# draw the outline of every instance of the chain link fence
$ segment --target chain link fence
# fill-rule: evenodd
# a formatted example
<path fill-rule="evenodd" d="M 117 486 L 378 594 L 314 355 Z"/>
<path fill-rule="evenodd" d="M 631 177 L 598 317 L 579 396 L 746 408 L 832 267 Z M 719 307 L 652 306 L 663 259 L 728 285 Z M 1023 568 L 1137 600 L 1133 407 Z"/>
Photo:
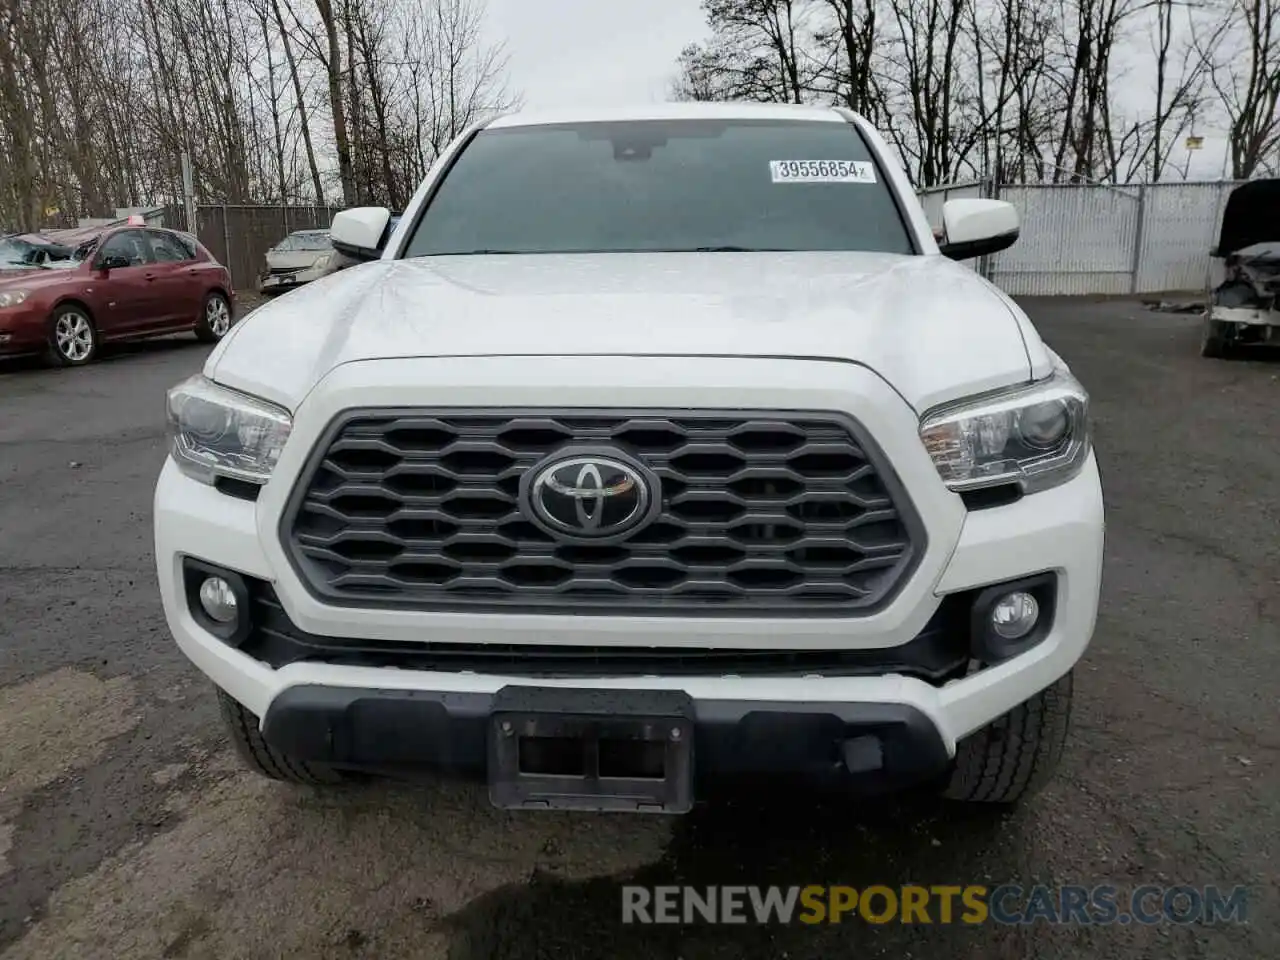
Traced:
<path fill-rule="evenodd" d="M 229 205 L 197 205 L 196 210 L 196 228 L 194 232 L 202 244 L 230 270 L 235 287 L 244 290 L 255 289 L 266 268 L 265 257 L 268 250 L 291 232 L 307 229 L 328 229 L 340 207 L 305 206 Z M 164 225 L 178 229 L 188 229 L 184 209 L 180 206 L 164 207 Z"/>

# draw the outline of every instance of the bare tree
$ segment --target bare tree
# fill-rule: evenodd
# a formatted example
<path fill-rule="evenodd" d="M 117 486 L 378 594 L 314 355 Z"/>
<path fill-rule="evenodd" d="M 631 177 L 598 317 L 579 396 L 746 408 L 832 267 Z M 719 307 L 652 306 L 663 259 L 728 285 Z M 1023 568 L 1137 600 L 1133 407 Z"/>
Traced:
<path fill-rule="evenodd" d="M 271 12 L 278 34 L 283 54 L 287 65 L 294 96 L 294 107 L 297 111 L 306 159 L 311 178 L 315 203 L 323 203 L 324 191 L 311 132 L 308 102 L 289 30 L 286 28 L 281 8 L 281 0 L 270 0 Z"/>
<path fill-rule="evenodd" d="M 825 102 L 851 107 L 878 125 L 917 184 L 926 185 L 980 175 L 1006 180 L 1093 181 L 1161 180 L 1173 170 L 1172 155 L 1195 119 L 1228 127 L 1236 177 L 1280 164 L 1280 0 L 713 0 L 703 1 L 710 38 L 682 50 L 672 91 L 678 99 Z"/>
<path fill-rule="evenodd" d="M 806 22 L 811 3 L 806 0 L 703 0 L 703 7 L 714 37 L 708 45 L 695 44 L 685 48 L 680 57 L 681 77 L 675 82 L 673 93 L 682 99 L 737 99 L 770 102 L 802 103 L 821 67 L 806 54 L 807 31 Z"/>
<path fill-rule="evenodd" d="M 1232 41 L 1224 45 L 1223 56 L 1211 60 L 1210 81 L 1220 100 L 1227 122 L 1229 158 L 1232 178 L 1245 179 L 1264 169 L 1276 169 L 1275 155 L 1280 146 L 1280 0 L 1231 0 L 1226 15 Z"/>
<path fill-rule="evenodd" d="M 950 180 L 973 146 L 977 124 L 971 121 L 969 131 L 963 134 L 960 116 L 967 106 L 971 111 L 976 101 L 973 90 L 966 89 L 959 67 L 960 42 L 971 0 L 890 0 L 890 13 L 898 28 L 894 58 L 901 61 L 903 73 L 891 79 L 890 110 L 897 100 L 907 107 L 897 112 L 909 118 L 907 127 L 892 126 L 889 133 L 901 152 L 913 159 L 909 171 L 920 186 L 930 186 Z"/>
<path fill-rule="evenodd" d="M 339 21 L 330 0 L 315 0 L 315 5 L 323 27 L 325 42 L 323 49 L 318 43 L 314 46 L 324 66 L 327 78 L 335 147 L 344 203 L 350 205 L 358 202 L 353 166 L 351 141 L 347 126 L 342 87 L 342 46 L 339 29 Z"/>
<path fill-rule="evenodd" d="M 883 101 L 878 95 L 875 74 L 875 58 L 878 27 L 879 0 L 824 0 L 832 23 L 829 27 L 815 31 L 814 41 L 816 45 L 829 51 L 823 59 L 822 75 L 830 80 L 830 93 L 835 101 L 872 118 L 877 118 L 883 113 Z"/>
<path fill-rule="evenodd" d="M 1150 182 L 1160 181 L 1171 164 L 1172 152 L 1179 139 L 1189 132 L 1196 116 L 1205 109 L 1207 82 L 1217 55 L 1217 49 L 1228 25 L 1227 21 L 1207 23 L 1194 17 L 1199 6 L 1175 0 L 1154 0 L 1155 35 L 1152 42 L 1155 70 L 1154 102 L 1149 116 L 1133 124 L 1138 142 L 1123 180 L 1135 179 L 1145 171 Z M 1180 10 L 1185 14 L 1185 25 L 1179 31 L 1175 13 Z"/>

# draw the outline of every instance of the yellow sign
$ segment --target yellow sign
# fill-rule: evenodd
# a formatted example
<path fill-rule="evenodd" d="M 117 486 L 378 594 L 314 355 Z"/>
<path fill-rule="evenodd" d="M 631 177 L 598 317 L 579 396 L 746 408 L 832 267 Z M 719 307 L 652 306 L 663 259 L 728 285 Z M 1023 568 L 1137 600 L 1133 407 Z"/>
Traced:
<path fill-rule="evenodd" d="M 1203 148 L 1203 137 L 1197 136 L 1188 136 L 1185 141 L 1186 149 L 1191 150 L 1198 150 Z"/>

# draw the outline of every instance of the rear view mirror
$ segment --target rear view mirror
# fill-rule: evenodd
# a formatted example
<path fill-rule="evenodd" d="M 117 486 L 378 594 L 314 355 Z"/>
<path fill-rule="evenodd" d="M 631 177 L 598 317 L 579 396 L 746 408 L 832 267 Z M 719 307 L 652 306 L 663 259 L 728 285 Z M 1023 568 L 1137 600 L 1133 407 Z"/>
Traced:
<path fill-rule="evenodd" d="M 131 264 L 127 257 L 116 255 L 110 255 L 101 259 L 99 263 L 99 268 L 107 271 L 115 269 L 128 268 Z"/>
<path fill-rule="evenodd" d="M 943 255 L 955 260 L 964 260 L 991 254 L 1009 248 L 1019 237 L 1020 219 L 1017 209 L 1009 202 L 991 199 L 958 199 L 945 202 L 943 209 L 943 238 L 939 243 L 939 250 Z"/>
<path fill-rule="evenodd" d="M 391 211 L 384 207 L 359 207 L 342 211 L 335 215 L 331 228 L 331 244 L 338 252 L 358 260 L 374 260 L 379 258 L 390 232 L 388 228 L 391 220 Z"/>

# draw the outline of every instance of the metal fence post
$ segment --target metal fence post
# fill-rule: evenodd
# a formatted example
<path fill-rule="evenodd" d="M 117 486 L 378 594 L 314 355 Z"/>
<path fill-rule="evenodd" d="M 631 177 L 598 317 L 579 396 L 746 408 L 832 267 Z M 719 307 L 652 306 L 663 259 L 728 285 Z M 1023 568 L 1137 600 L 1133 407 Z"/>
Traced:
<path fill-rule="evenodd" d="M 180 158 L 181 164 L 183 199 L 187 231 L 193 235 L 197 235 L 198 229 L 194 188 L 193 170 L 190 155 L 187 151 L 183 151 Z"/>
<path fill-rule="evenodd" d="M 1146 184 L 1141 184 L 1138 188 L 1137 208 L 1136 212 L 1132 255 L 1130 269 L 1130 294 L 1138 293 L 1139 280 L 1142 258 L 1142 249 L 1145 231 L 1146 197 Z"/>
<path fill-rule="evenodd" d="M 226 260 L 224 265 L 230 270 L 233 269 L 232 264 L 232 257 L 227 204 L 221 206 L 224 245 Z"/>

